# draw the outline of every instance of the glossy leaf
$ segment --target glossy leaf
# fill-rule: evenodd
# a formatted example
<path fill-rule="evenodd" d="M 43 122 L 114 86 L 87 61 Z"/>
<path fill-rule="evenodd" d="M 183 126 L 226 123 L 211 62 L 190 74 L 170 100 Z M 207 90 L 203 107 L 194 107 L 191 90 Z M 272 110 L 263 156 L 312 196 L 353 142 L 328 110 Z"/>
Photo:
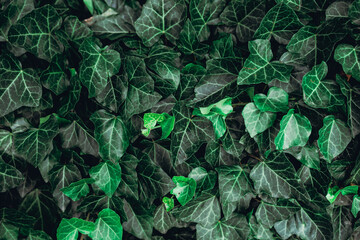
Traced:
<path fill-rule="evenodd" d="M 123 230 L 122 226 L 120 222 L 120 217 L 112 210 L 108 208 L 99 212 L 98 217 L 96 220 L 95 225 L 95 230 L 91 231 L 89 235 L 92 239 L 96 240 L 105 239 L 116 239 L 121 240 L 123 235 Z"/>
<path fill-rule="evenodd" d="M 71 198 L 73 201 L 77 201 L 88 194 L 90 190 L 88 184 L 90 184 L 94 183 L 94 180 L 92 179 L 82 179 L 78 181 L 72 183 L 68 186 L 60 189 L 60 191 L 64 193 L 67 197 Z"/>
<path fill-rule="evenodd" d="M 185 205 L 194 197 L 196 188 L 196 183 L 194 179 L 192 178 L 188 178 L 181 176 L 174 176 L 172 179 L 173 181 L 176 185 L 176 187 L 169 192 L 174 195 L 183 207 Z"/>
<path fill-rule="evenodd" d="M 120 166 L 109 161 L 105 161 L 107 162 L 102 162 L 96 166 L 90 169 L 89 173 L 91 178 L 94 179 L 95 183 L 100 189 L 104 191 L 107 196 L 111 197 L 119 185 L 121 181 L 121 170 Z"/>
<path fill-rule="evenodd" d="M 89 222 L 82 219 L 77 218 L 73 218 L 69 219 L 63 218 L 58 228 L 57 229 L 57 239 L 71 240 L 75 240 L 78 239 L 78 232 L 82 233 L 83 234 L 88 234 L 95 230 L 95 225 L 93 222 Z"/>
<path fill-rule="evenodd" d="M 270 88 L 267 94 L 268 95 L 260 94 L 256 94 L 254 97 L 254 102 L 256 106 L 260 111 L 265 112 L 269 111 L 272 112 L 286 112 L 288 109 L 288 95 L 285 91 L 280 88 L 275 87 L 271 87 L 273 88 Z"/>
<path fill-rule="evenodd" d="M 357 46 L 353 47 L 352 45 L 346 44 L 340 44 L 342 45 L 338 45 L 335 51 L 334 56 L 335 61 L 339 62 L 342 66 L 345 73 L 351 75 L 357 80 L 360 81 L 360 51 Z"/>

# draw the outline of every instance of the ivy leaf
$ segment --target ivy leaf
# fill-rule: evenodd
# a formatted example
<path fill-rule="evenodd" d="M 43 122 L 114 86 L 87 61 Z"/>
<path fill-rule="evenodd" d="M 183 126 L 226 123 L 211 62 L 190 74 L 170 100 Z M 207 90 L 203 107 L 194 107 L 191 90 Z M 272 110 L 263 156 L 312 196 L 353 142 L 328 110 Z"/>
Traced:
<path fill-rule="evenodd" d="M 90 184 L 94 183 L 94 180 L 90 178 L 86 178 L 72 183 L 68 186 L 60 189 L 60 191 L 64 193 L 67 197 L 71 198 L 73 201 L 77 201 L 81 199 L 83 197 L 87 195 L 90 191 L 88 184 Z"/>
<path fill-rule="evenodd" d="M 2 83 L 0 89 L 0 100 L 2 107 L 0 110 L 0 116 L 4 116 L 9 113 L 23 106 L 31 107 L 35 107 L 39 106 L 42 93 L 41 85 L 39 83 L 37 79 L 38 78 L 36 72 L 32 69 L 24 69 L 23 71 L 20 61 L 16 59 L 10 55 L 2 55 L 0 62 L 0 78 L 2 79 Z"/>
<path fill-rule="evenodd" d="M 121 240 L 123 235 L 123 229 L 120 221 L 120 217 L 112 210 L 108 208 L 99 212 L 98 217 L 95 223 L 95 228 L 89 235 L 92 239 L 96 240 L 107 239 Z"/>
<path fill-rule="evenodd" d="M 277 150 L 284 150 L 296 146 L 301 146 L 301 147 L 305 146 L 310 136 L 312 129 L 311 123 L 308 118 L 300 114 L 294 113 L 295 111 L 294 109 L 290 109 L 286 115 L 281 119 L 280 126 L 280 130 L 278 134 L 275 139 L 275 145 Z"/>
<path fill-rule="evenodd" d="M 101 48 L 94 42 L 89 39 L 84 40 L 79 49 L 80 54 L 82 55 L 83 59 L 80 65 L 79 76 L 81 81 L 88 90 L 89 94 L 89 97 L 94 97 L 98 95 L 105 89 L 108 82 L 108 78 L 113 76 L 119 71 L 121 63 L 120 55 L 117 51 L 110 49 L 107 47 Z"/>
<path fill-rule="evenodd" d="M 211 0 L 191 0 L 189 6 L 191 21 L 194 27 L 197 34 L 198 39 L 202 42 L 208 39 L 210 35 L 210 30 L 208 25 L 215 25 L 219 23 L 219 16 L 224 8 L 226 2 L 219 0 L 209 1 Z"/>
<path fill-rule="evenodd" d="M 292 36 L 297 30 L 303 26 L 295 12 L 285 4 L 279 3 L 268 11 L 254 35 L 254 39 L 268 39 L 273 36 L 275 40 L 281 44 L 287 44 L 290 40 Z"/>
<path fill-rule="evenodd" d="M 227 219 L 223 219 L 211 225 L 205 226 L 201 224 L 197 224 L 196 227 L 197 239 L 205 240 L 208 239 L 247 239 L 250 230 L 245 216 L 237 214 L 233 214 L 231 218 Z"/>
<path fill-rule="evenodd" d="M 343 1 L 338 1 L 340 2 L 334 2 L 327 8 L 325 13 L 326 15 L 326 20 L 328 20 L 336 18 L 347 18 L 348 16 L 348 11 L 351 4 Z"/>
<path fill-rule="evenodd" d="M 99 151 L 101 157 L 105 160 L 110 160 L 113 162 L 118 162 L 119 160 L 124 154 L 126 150 L 129 145 L 129 140 L 128 131 L 124 123 L 121 118 L 108 113 L 104 110 L 100 110 L 91 115 L 90 120 L 94 123 L 95 127 L 95 137 L 100 146 Z"/>
<path fill-rule="evenodd" d="M 294 54 L 299 54 L 300 59 L 310 64 L 319 64 L 323 61 L 327 61 L 330 57 L 336 43 L 342 39 L 343 39 L 346 34 L 346 31 L 344 25 L 344 21 L 338 19 L 334 19 L 323 22 L 324 23 L 317 27 L 307 25 L 303 27 L 296 33 L 295 33 L 286 47 L 288 51 Z"/>
<path fill-rule="evenodd" d="M 237 81 L 238 85 L 244 85 L 264 83 L 269 83 L 272 79 L 277 79 L 284 82 L 288 82 L 290 78 L 290 74 L 293 68 L 294 67 L 283 64 L 277 61 L 270 62 L 273 57 L 270 41 L 262 39 L 256 39 L 258 40 L 249 41 L 248 46 L 250 52 L 250 56 L 246 60 L 243 67 L 239 73 Z"/>
<path fill-rule="evenodd" d="M 303 164 L 308 167 L 311 168 L 315 169 L 320 170 L 320 160 L 318 151 L 316 147 L 310 146 L 306 146 L 302 147 L 296 146 L 297 147 L 292 147 L 286 150 L 285 152 L 290 154 L 293 156 Z"/>
<path fill-rule="evenodd" d="M 256 106 L 260 111 L 265 112 L 269 111 L 272 112 L 286 112 L 288 109 L 288 93 L 283 90 L 280 88 L 275 87 L 271 87 L 268 91 L 267 96 L 263 94 L 256 94 L 253 99 Z"/>
<path fill-rule="evenodd" d="M 58 134 L 58 123 L 53 115 L 49 115 L 46 121 L 40 124 L 39 128 L 31 128 L 26 131 L 22 132 L 16 132 L 14 135 L 14 141 L 15 149 L 16 153 L 23 157 L 27 161 L 35 167 L 38 167 L 40 163 L 44 160 L 47 154 L 49 154 L 52 149 L 53 144 L 52 143 L 53 138 Z"/>
<path fill-rule="evenodd" d="M 360 50 L 358 46 L 353 47 L 352 45 L 346 44 L 341 44 L 337 46 L 337 47 L 334 54 L 334 59 L 341 64 L 343 69 L 345 73 L 350 75 L 356 79 L 356 80 L 360 81 Z"/>
<path fill-rule="evenodd" d="M 155 0 L 147 0 L 143 7 L 140 17 L 135 21 L 135 28 L 138 35 L 143 41 L 144 45 L 151 46 L 158 42 L 161 36 L 164 35 L 169 41 L 174 42 L 179 38 L 179 34 L 186 17 L 186 6 L 183 1 L 177 0 L 163 1 L 159 2 Z"/>
<path fill-rule="evenodd" d="M 216 196 L 206 192 L 202 192 L 202 194 L 188 203 L 184 206 L 177 208 L 173 209 L 172 214 L 176 217 L 183 221 L 188 222 L 193 222 L 200 223 L 204 226 L 208 226 L 213 224 L 217 222 L 220 218 L 220 207 L 219 202 Z"/>
<path fill-rule="evenodd" d="M 350 130 L 342 120 L 336 119 L 333 115 L 329 115 L 323 119 L 323 127 L 319 131 L 319 136 L 318 143 L 320 151 L 323 155 L 326 160 L 330 163 L 333 159 L 343 152 L 351 140 L 351 134 Z"/>
<path fill-rule="evenodd" d="M 29 240 L 51 240 L 52 238 L 47 234 L 43 231 L 35 230 L 31 229 L 27 238 Z"/>
<path fill-rule="evenodd" d="M 166 211 L 167 212 L 171 211 L 174 207 L 174 199 L 172 198 L 164 197 L 162 200 L 162 201 L 164 204 Z M 155 213 L 155 217 L 156 219 L 156 215 Z"/>
<path fill-rule="evenodd" d="M 25 179 L 21 172 L 14 167 L 8 164 L 1 161 L 0 162 L 0 192 L 4 192 L 16 187 L 20 185 Z"/>
<path fill-rule="evenodd" d="M 193 154 L 198 150 L 201 144 L 207 141 L 214 139 L 214 135 L 212 127 L 210 121 L 200 117 L 191 118 L 191 110 L 182 103 L 177 103 L 174 107 L 172 111 L 175 118 L 175 125 L 172 136 L 171 141 L 171 150 L 174 161 L 178 164 L 185 162 Z"/>
<path fill-rule="evenodd" d="M 63 25 L 65 33 L 69 39 L 71 41 L 75 43 L 78 48 L 86 38 L 92 37 L 93 33 L 90 29 L 75 16 L 70 15 L 64 19 L 64 21 Z"/>
<path fill-rule="evenodd" d="M 272 126 L 276 118 L 276 114 L 272 112 L 262 112 L 256 107 L 254 103 L 247 103 L 242 112 L 242 115 L 244 119 L 246 128 L 252 138 L 256 135 L 263 132 L 267 129 Z"/>
<path fill-rule="evenodd" d="M 95 183 L 100 189 L 104 191 L 107 196 L 111 197 L 119 185 L 121 181 L 121 169 L 119 165 L 115 164 L 110 161 L 106 161 L 100 163 L 96 166 L 90 169 L 89 173 L 91 178 L 94 179 Z"/>
<path fill-rule="evenodd" d="M 188 177 L 194 179 L 196 182 L 196 192 L 199 192 L 213 189 L 215 185 L 216 181 L 216 172 L 212 171 L 210 171 L 208 172 L 205 168 L 201 167 L 195 167 L 188 175 Z"/>
<path fill-rule="evenodd" d="M 258 28 L 260 24 L 262 19 L 265 15 L 265 6 L 263 0 L 255 0 L 257 1 L 252 0 L 240 1 L 232 0 L 225 8 L 223 12 L 221 13 L 220 18 L 223 23 L 228 26 L 236 26 L 236 35 L 240 42 L 246 42 L 251 40 L 255 32 Z"/>
<path fill-rule="evenodd" d="M 348 239 L 351 235 L 353 231 L 351 222 L 353 221 L 353 217 L 351 213 L 350 207 L 346 206 L 334 206 L 333 210 L 332 211 L 332 216 L 333 234 L 333 238 L 336 239 Z"/>
<path fill-rule="evenodd" d="M 55 55 L 50 64 L 48 68 L 41 74 L 40 79 L 44 86 L 45 87 L 53 92 L 57 95 L 59 95 L 65 91 L 70 84 L 69 80 L 65 71 L 66 71 L 65 62 L 65 58 L 61 55 Z"/>
<path fill-rule="evenodd" d="M 142 132 L 145 136 L 149 135 L 151 130 L 156 128 L 156 123 L 160 123 L 158 124 L 160 125 L 162 130 L 162 134 L 161 139 L 166 139 L 170 134 L 174 127 L 175 122 L 175 118 L 166 113 L 159 114 L 155 113 L 146 113 L 144 116 L 144 127 L 147 129 L 142 130 Z"/>
<path fill-rule="evenodd" d="M 358 213 L 360 210 L 360 199 L 359 195 L 354 195 L 351 209 L 351 212 L 356 219 Z"/>
<path fill-rule="evenodd" d="M 343 95 L 345 95 L 345 96 L 347 100 L 346 104 L 347 108 L 347 116 L 348 118 L 347 123 L 351 130 L 352 136 L 354 139 L 360 132 L 360 120 L 359 122 L 360 116 L 360 89 L 356 88 L 352 88 L 347 81 L 342 78 L 338 75 L 336 77 L 336 82 L 340 85 L 340 89 Z"/>
<path fill-rule="evenodd" d="M 75 69 L 71 68 L 70 70 L 71 76 L 70 80 L 72 84 L 68 90 L 69 95 L 64 96 L 60 98 L 60 106 L 61 106 L 57 112 L 60 116 L 63 116 L 71 110 L 73 110 L 78 102 L 80 98 L 80 95 L 82 87 L 78 76 L 76 73 Z"/>
<path fill-rule="evenodd" d="M 354 1 L 351 5 L 349 9 L 349 17 L 352 21 L 355 24 L 359 25 L 360 23 L 359 18 L 360 20 L 360 16 L 358 11 L 360 7 L 360 5 L 359 1 Z"/>
<path fill-rule="evenodd" d="M 205 44 L 200 43 L 197 37 L 197 34 L 190 20 L 187 20 L 184 25 L 183 29 L 180 33 L 179 39 L 178 42 L 178 47 L 180 51 L 187 55 L 191 55 L 194 54 L 194 56 L 201 58 L 208 52 L 209 46 Z"/>
<path fill-rule="evenodd" d="M 60 29 L 62 23 L 62 19 L 57 12 L 54 7 L 50 5 L 46 5 L 36 9 L 26 15 L 9 28 L 8 37 L 9 42 L 13 44 L 17 47 L 25 48 L 28 51 L 42 59 L 49 61 L 57 54 L 63 53 L 64 46 L 55 34 L 56 30 Z"/>
<path fill-rule="evenodd" d="M 278 198 L 287 198 L 296 197 L 302 199 L 309 199 L 309 197 L 294 168 L 290 161 L 287 158 L 284 153 L 275 151 L 270 153 L 265 160 L 260 162 L 252 169 L 250 173 L 250 177 L 254 183 L 255 190 L 259 193 L 265 193 L 273 197 Z"/>
<path fill-rule="evenodd" d="M 122 171 L 121 176 L 121 181 L 119 187 L 120 192 L 127 197 L 132 198 L 134 198 L 138 200 L 138 182 L 136 170 L 137 165 L 139 161 L 135 156 L 129 154 L 125 154 L 122 158 L 119 163 Z"/>
<path fill-rule="evenodd" d="M 95 225 L 93 222 L 89 222 L 82 219 L 77 218 L 73 218 L 69 219 L 63 218 L 58 228 L 57 229 L 57 239 L 62 240 L 74 240 L 78 239 L 78 232 L 82 233 L 83 234 L 88 234 L 95 230 Z"/>
<path fill-rule="evenodd" d="M 184 206 L 192 199 L 195 194 L 196 187 L 196 183 L 194 179 L 192 178 L 188 178 L 181 176 L 174 176 L 172 179 L 173 181 L 176 185 L 176 187 L 169 192 L 174 195 L 175 195 L 177 199 L 182 206 Z"/>
<path fill-rule="evenodd" d="M 331 107 L 335 105 L 344 105 L 344 98 L 340 91 L 339 87 L 334 80 L 330 80 L 324 79 L 327 74 L 328 70 L 327 64 L 323 61 L 322 63 L 313 67 L 311 71 L 304 75 L 302 83 L 303 95 L 304 102 L 308 105 L 315 108 L 324 108 Z"/>

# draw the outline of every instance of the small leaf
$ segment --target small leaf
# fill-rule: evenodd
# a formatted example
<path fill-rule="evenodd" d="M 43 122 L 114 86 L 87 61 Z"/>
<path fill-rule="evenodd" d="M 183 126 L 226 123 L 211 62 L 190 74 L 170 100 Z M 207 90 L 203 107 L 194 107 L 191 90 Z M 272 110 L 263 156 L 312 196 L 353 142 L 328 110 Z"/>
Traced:
<path fill-rule="evenodd" d="M 163 204 L 164 203 L 166 211 L 168 212 L 172 210 L 174 207 L 174 200 L 172 198 L 164 197 L 162 200 Z"/>
<path fill-rule="evenodd" d="M 192 178 L 188 178 L 181 176 L 174 176 L 172 179 L 173 181 L 176 185 L 176 187 L 169 192 L 174 195 L 175 195 L 177 199 L 182 206 L 184 206 L 192 199 L 195 194 L 196 187 L 196 183 L 194 179 Z"/>

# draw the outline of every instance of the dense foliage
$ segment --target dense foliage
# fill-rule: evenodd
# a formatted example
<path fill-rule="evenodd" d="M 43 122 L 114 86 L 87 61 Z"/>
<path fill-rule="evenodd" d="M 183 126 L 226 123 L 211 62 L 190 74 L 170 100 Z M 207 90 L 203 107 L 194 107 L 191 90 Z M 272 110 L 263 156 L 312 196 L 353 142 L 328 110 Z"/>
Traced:
<path fill-rule="evenodd" d="M 233 240 L 248 239 L 360 239 L 360 197 L 359 193 L 360 175 L 359 135 L 360 131 L 360 0 L 140 0 L 0 0 L 0 239 L 64 239 L 68 240 L 165 239 Z"/>

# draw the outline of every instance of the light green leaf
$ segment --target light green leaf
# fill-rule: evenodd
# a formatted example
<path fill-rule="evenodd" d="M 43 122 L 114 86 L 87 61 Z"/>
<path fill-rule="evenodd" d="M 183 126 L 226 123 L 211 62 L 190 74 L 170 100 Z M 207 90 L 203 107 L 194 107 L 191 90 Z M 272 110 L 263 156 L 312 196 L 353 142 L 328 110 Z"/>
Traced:
<path fill-rule="evenodd" d="M 122 240 L 123 233 L 123 229 L 120 221 L 120 217 L 114 211 L 109 208 L 107 208 L 99 212 L 98 217 L 95 223 L 95 229 L 88 235 L 94 240 L 100 240 L 107 239 L 118 240 Z"/>
<path fill-rule="evenodd" d="M 273 7 L 268 11 L 254 35 L 254 39 L 269 39 L 272 37 L 281 44 L 287 44 L 290 40 L 292 36 L 297 30 L 303 26 L 295 12 L 285 4 L 279 3 Z"/>
<path fill-rule="evenodd" d="M 260 93 L 255 95 L 253 99 L 256 106 L 260 111 L 264 112 L 268 111 L 273 112 L 286 112 L 288 109 L 288 93 L 283 90 L 280 88 L 275 87 L 271 87 L 268 91 L 267 96 L 263 94 Z"/>
<path fill-rule="evenodd" d="M 88 184 L 90 184 L 94 183 L 94 180 L 90 178 L 86 178 L 72 183 L 68 186 L 60 189 L 66 196 L 70 198 L 74 201 L 78 201 L 79 200 L 83 197 L 87 195 L 90 191 Z"/>
<path fill-rule="evenodd" d="M 259 193 L 265 193 L 275 198 L 286 198 L 286 199 L 294 197 L 301 199 L 308 200 L 309 197 L 292 164 L 287 158 L 284 153 L 275 151 L 270 153 L 269 153 L 266 159 L 260 162 L 251 170 L 250 177 L 253 180 L 255 189 Z"/>
<path fill-rule="evenodd" d="M 248 46 L 250 52 L 250 56 L 246 60 L 243 67 L 239 73 L 237 81 L 238 85 L 244 85 L 264 83 L 268 83 L 274 79 L 277 79 L 284 82 L 288 82 L 290 78 L 290 74 L 293 68 L 292 66 L 286 65 L 277 61 L 270 62 L 273 57 L 270 41 L 262 39 L 256 39 L 258 40 L 249 41 Z"/>
<path fill-rule="evenodd" d="M 336 157 L 343 152 L 352 139 L 350 130 L 342 120 L 336 119 L 333 115 L 329 115 L 323 119 L 323 127 L 319 131 L 319 136 L 318 143 L 320 151 L 329 163 Z"/>
<path fill-rule="evenodd" d="M 147 136 L 149 135 L 151 130 L 156 128 L 156 124 L 159 123 L 159 126 L 160 124 L 162 130 L 162 134 L 161 139 L 166 139 L 170 134 L 174 127 L 175 122 L 175 118 L 167 113 L 157 114 L 159 113 L 145 113 L 144 116 L 144 127 L 147 129 L 142 130 L 143 135 Z"/>
<path fill-rule="evenodd" d="M 166 211 L 167 212 L 171 211 L 174 207 L 174 199 L 172 198 L 164 197 L 162 200 L 162 201 L 164 204 Z M 155 217 L 156 219 L 156 214 Z"/>
<path fill-rule="evenodd" d="M 55 34 L 56 30 L 60 29 L 62 23 L 62 19 L 57 12 L 53 6 L 49 5 L 44 6 L 36 9 L 26 15 L 14 24 L 9 30 L 8 35 L 8 39 L 14 46 L 24 48 L 36 56 L 42 59 L 49 61 L 57 54 L 63 53 L 64 46 Z"/>
<path fill-rule="evenodd" d="M 120 55 L 117 51 L 107 48 L 101 48 L 94 42 L 90 40 L 86 39 L 80 46 L 79 51 L 83 58 L 82 62 L 80 64 L 79 76 L 81 81 L 88 90 L 90 98 L 98 95 L 105 89 L 108 82 L 108 78 L 114 75 L 119 72 L 121 61 Z"/>
<path fill-rule="evenodd" d="M 119 185 L 121 181 L 121 169 L 119 165 L 115 164 L 110 161 L 106 161 L 100 163 L 96 166 L 90 169 L 89 173 L 91 178 L 95 180 L 95 184 L 102 190 L 104 191 L 107 196 L 111 197 Z"/>
<path fill-rule="evenodd" d="M 118 162 L 119 160 L 124 154 L 126 150 L 129 145 L 129 140 L 128 131 L 123 121 L 119 116 L 115 116 L 109 113 L 104 110 L 97 110 L 92 116 L 91 114 L 90 120 L 94 123 L 95 127 L 95 137 L 100 147 L 99 150 L 100 156 L 105 160 L 110 160 L 113 162 Z"/>
<path fill-rule="evenodd" d="M 174 43 L 179 37 L 179 33 L 186 18 L 186 6 L 182 0 L 169 0 L 165 1 L 163 0 L 159 1 L 155 0 L 147 0 L 145 4 L 142 7 L 141 15 L 135 22 L 135 28 L 138 35 L 143 41 L 144 45 L 151 46 L 158 42 L 161 36 L 165 35 L 166 39 Z"/>
<path fill-rule="evenodd" d="M 0 116 L 4 116 L 9 113 L 23 106 L 31 107 L 35 107 L 39 106 L 42 93 L 41 85 L 39 84 L 38 79 L 36 72 L 32 69 L 24 69 L 23 71 L 20 61 L 9 55 L 2 55 L 0 59 L 0 76 L 2 83 L 0 87 L 0 104 L 1 102 Z"/>
<path fill-rule="evenodd" d="M 303 95 L 304 102 L 308 105 L 314 108 L 324 108 L 331 107 L 335 105 L 340 105 L 340 106 L 344 104 L 344 97 L 341 93 L 339 87 L 335 81 L 331 80 L 324 79 L 327 74 L 328 70 L 327 64 L 323 61 L 322 63 L 313 67 L 311 71 L 304 75 L 302 83 Z"/>
<path fill-rule="evenodd" d="M 49 119 L 45 122 L 41 124 L 38 128 L 31 128 L 23 132 L 18 132 L 14 133 L 14 144 L 16 153 L 18 154 L 35 167 L 37 167 L 45 158 L 47 154 L 49 154 L 52 149 L 53 144 L 52 142 L 53 138 L 57 135 L 58 131 L 58 124 L 56 119 L 52 114 Z"/>
<path fill-rule="evenodd" d="M 57 239 L 60 240 L 77 240 L 78 238 L 78 232 L 82 233 L 83 234 L 89 234 L 93 231 L 95 230 L 95 225 L 93 222 L 89 222 L 82 219 L 77 218 L 73 218 L 69 219 L 63 218 L 60 223 L 59 227 L 57 229 Z"/>
<path fill-rule="evenodd" d="M 247 103 L 242 112 L 242 115 L 244 119 L 246 128 L 252 138 L 256 135 L 263 132 L 272 126 L 276 118 L 276 113 L 270 112 L 262 112 L 256 107 L 254 103 Z"/>
<path fill-rule="evenodd" d="M 294 113 L 295 111 L 294 109 L 290 109 L 286 115 L 281 119 L 280 126 L 280 130 L 274 141 L 277 150 L 284 150 L 296 146 L 305 146 L 310 136 L 312 129 L 311 123 L 308 118 L 300 114 Z"/>
<path fill-rule="evenodd" d="M 345 73 L 350 75 L 357 80 L 360 81 L 360 48 L 357 46 L 353 47 L 352 45 L 348 44 L 339 44 L 335 50 L 334 55 L 334 59 L 341 64 L 343 69 Z"/>
<path fill-rule="evenodd" d="M 196 181 L 192 178 L 188 178 L 181 176 L 174 176 L 172 179 L 176 186 L 175 188 L 170 191 L 170 193 L 174 195 L 182 206 L 186 205 L 193 197 L 195 195 L 196 185 Z"/>
<path fill-rule="evenodd" d="M 4 192 L 16 187 L 20 185 L 25 179 L 21 172 L 14 167 L 8 164 L 1 161 L 0 162 L 0 192 Z"/>

